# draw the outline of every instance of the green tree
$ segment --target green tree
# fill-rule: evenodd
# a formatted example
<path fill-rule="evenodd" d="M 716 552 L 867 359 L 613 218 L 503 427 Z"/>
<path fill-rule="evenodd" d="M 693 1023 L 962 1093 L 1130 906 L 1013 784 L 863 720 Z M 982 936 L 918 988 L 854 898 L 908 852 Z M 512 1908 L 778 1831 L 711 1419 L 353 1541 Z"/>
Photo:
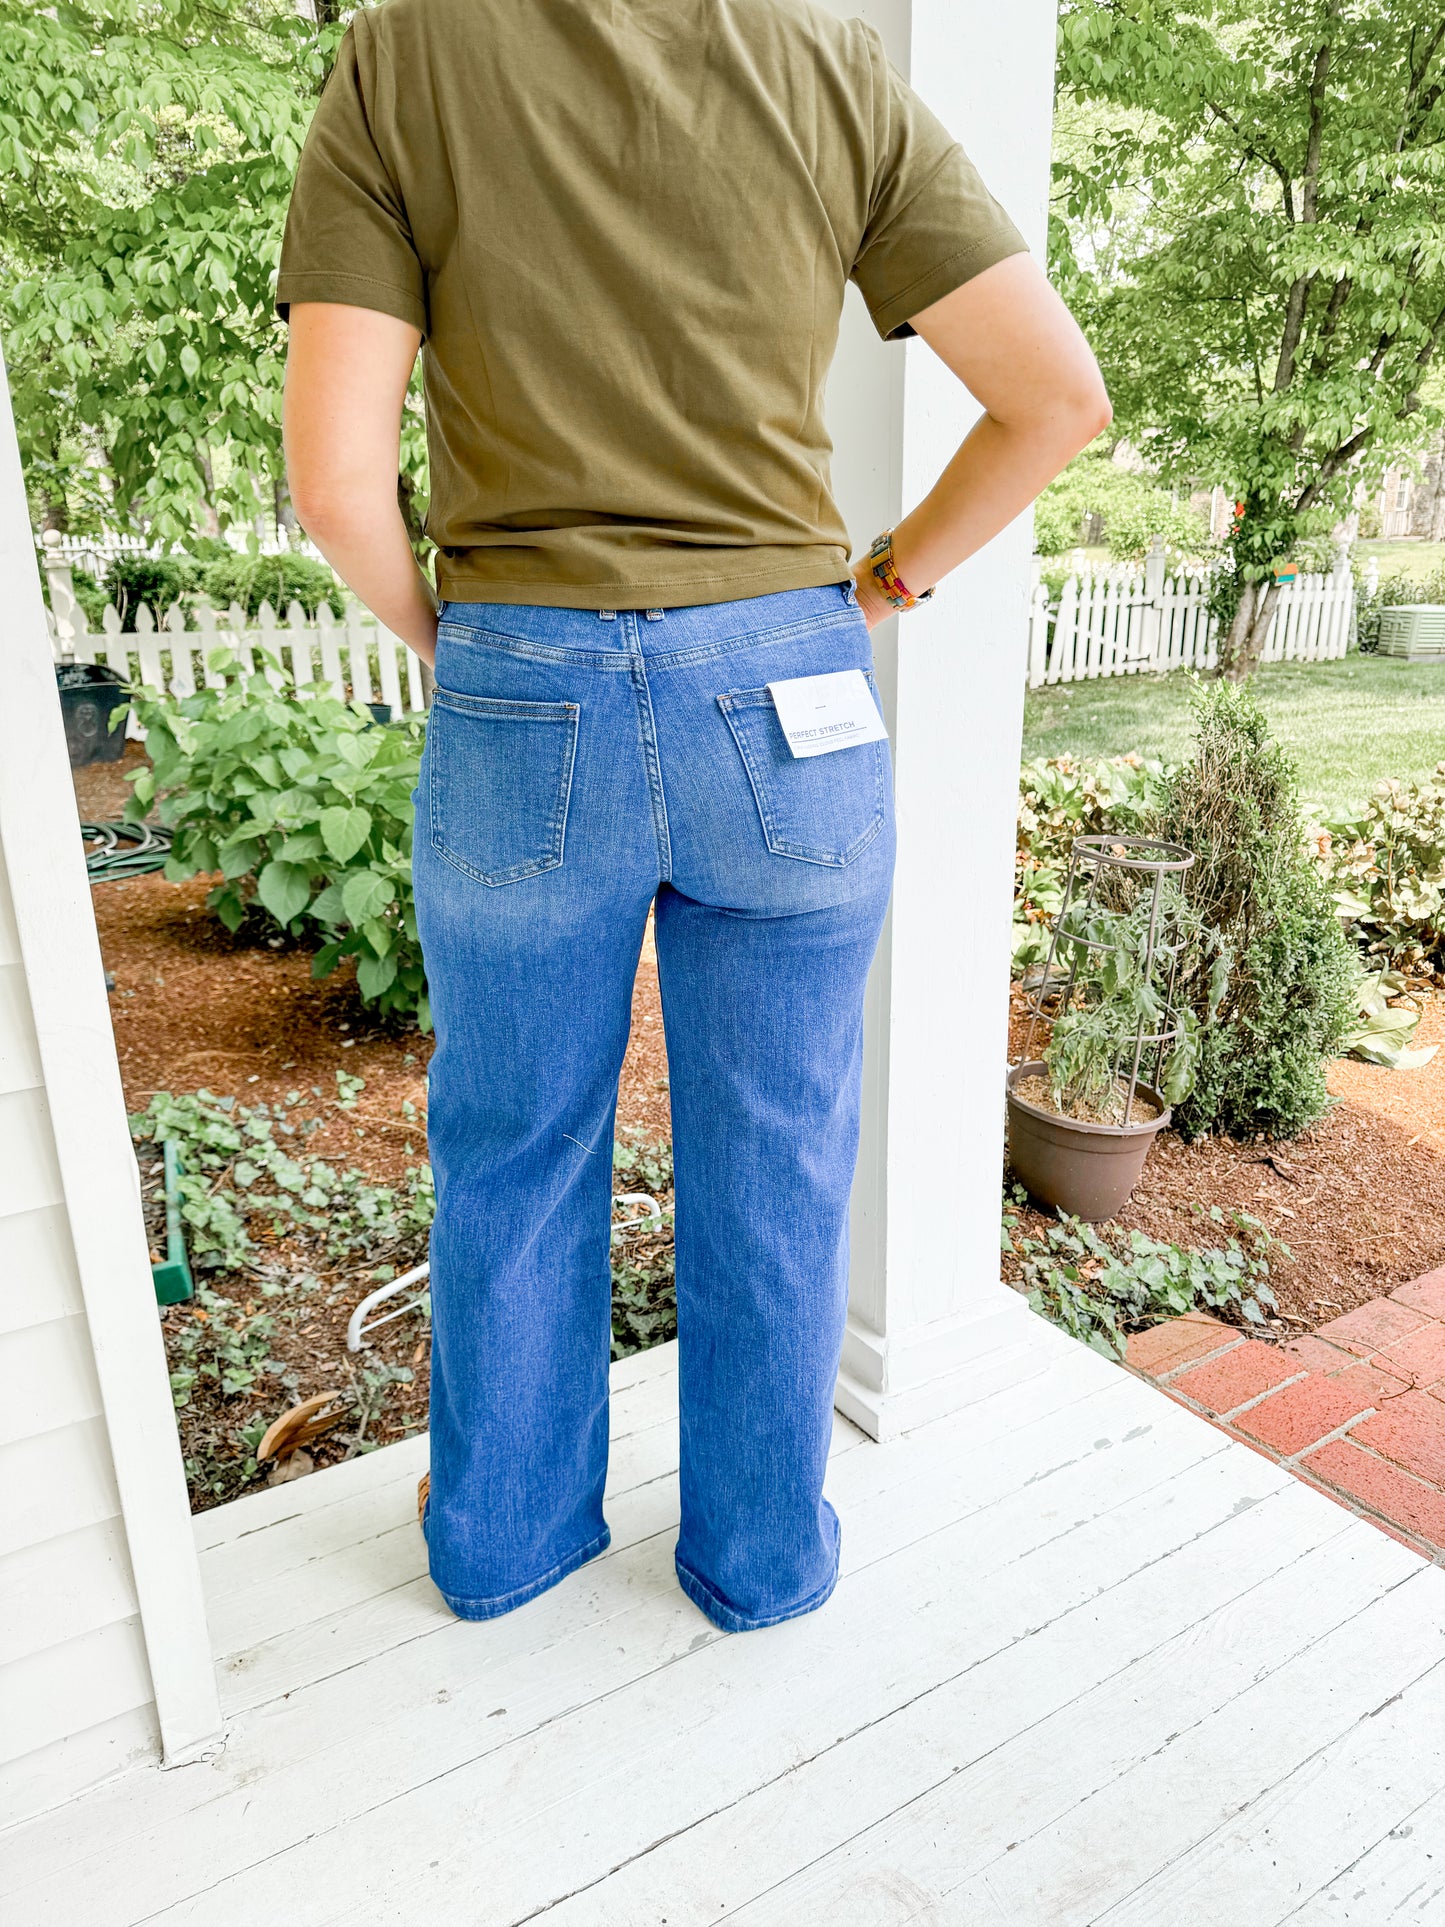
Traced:
<path fill-rule="evenodd" d="M 1059 96 L 1068 134 L 1056 163 L 1055 270 L 1096 344 L 1115 403 L 1116 422 L 1172 480 L 1200 478 L 1230 486 L 1239 502 L 1220 612 L 1227 622 L 1220 668 L 1235 679 L 1248 675 L 1259 660 L 1278 592 L 1273 567 L 1298 538 L 1343 508 L 1357 480 L 1418 448 L 1442 417 L 1436 358 L 1445 335 L 1445 16 L 1435 0 L 1063 0 L 1060 25 Z"/>
<path fill-rule="evenodd" d="M 0 0 L 0 308 L 29 484 L 39 513 L 49 523 L 143 525 L 165 542 L 183 539 L 212 513 L 222 525 L 276 510 L 280 499 L 279 393 L 285 335 L 272 310 L 274 276 L 287 197 L 310 112 L 341 31 L 330 5 L 306 19 L 287 0 L 61 0 L 42 8 L 30 0 Z"/>

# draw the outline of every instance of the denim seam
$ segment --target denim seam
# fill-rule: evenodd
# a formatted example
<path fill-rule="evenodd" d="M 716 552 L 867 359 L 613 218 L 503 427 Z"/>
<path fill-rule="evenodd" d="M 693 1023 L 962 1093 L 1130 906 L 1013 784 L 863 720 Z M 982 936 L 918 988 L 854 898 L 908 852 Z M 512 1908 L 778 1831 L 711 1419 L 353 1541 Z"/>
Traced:
<path fill-rule="evenodd" d="M 444 711 L 451 703 L 460 714 L 495 714 L 509 710 L 548 708 L 568 713 L 535 719 L 563 723 L 568 737 L 559 773 L 557 798 L 547 824 L 549 847 L 545 854 L 489 875 L 463 858 L 443 841 L 438 796 L 443 757 L 433 753 L 429 767 L 428 799 L 430 842 L 435 852 L 453 868 L 490 888 L 502 887 L 562 866 L 565 856 L 565 838 L 579 729 L 580 705 L 565 703 L 526 706 L 498 701 L 491 708 L 469 712 L 461 707 L 455 692 L 437 690 L 434 701 L 440 700 Z M 466 698 L 472 703 L 493 705 L 493 698 Z M 529 720 L 525 715 L 508 719 Z"/>
<path fill-rule="evenodd" d="M 637 708 L 639 733 L 647 773 L 654 828 L 658 848 L 659 878 L 665 881 L 671 877 L 671 842 L 656 734 L 655 720 L 635 611 L 626 613 Z"/>
<path fill-rule="evenodd" d="M 512 636 L 510 632 L 489 630 L 484 632 L 467 626 L 444 623 L 439 626 L 439 638 L 449 643 L 488 647 L 500 653 L 566 665 L 581 664 L 586 667 L 627 671 L 631 667 L 629 655 L 622 650 L 605 652 L 569 648 L 537 643 L 531 639 Z"/>
<path fill-rule="evenodd" d="M 662 668 L 683 667 L 748 648 L 767 646 L 775 642 L 787 642 L 823 629 L 852 623 L 862 615 L 856 608 L 839 614 L 822 615 L 784 626 L 756 630 L 709 645 L 697 645 L 668 652 L 648 652 L 649 667 Z"/>
<path fill-rule="evenodd" d="M 605 1525 L 601 1534 L 566 1556 L 543 1574 L 503 1594 L 487 1597 L 474 1597 L 449 1593 L 439 1585 L 437 1589 L 449 1607 L 463 1617 L 487 1618 L 496 1617 L 524 1603 L 556 1583 L 609 1546 L 611 1539 L 610 1527 Z"/>
<path fill-rule="evenodd" d="M 775 708 L 771 700 L 739 701 L 740 698 L 766 696 L 766 690 L 719 694 L 717 698 L 746 769 L 768 849 L 774 854 L 831 868 L 845 868 L 866 849 L 881 831 L 886 815 L 883 776 L 883 744 L 876 742 L 869 745 L 874 755 L 875 795 L 875 815 L 867 829 L 842 853 L 830 854 L 792 842 L 778 832 L 766 800 L 766 789 L 743 731 L 735 724 L 732 712 L 734 704 L 746 708 Z M 871 685 L 871 673 L 864 671 Z"/>
<path fill-rule="evenodd" d="M 752 1616 L 741 1613 L 727 1602 L 675 1554 L 675 1568 L 683 1590 L 701 1610 L 725 1631 L 759 1630 L 805 1615 L 823 1605 L 836 1589 L 841 1569 L 837 1563 L 828 1581 L 803 1601 L 785 1611 L 773 1615 Z M 701 1593 L 707 1605 L 699 1597 Z"/>
<path fill-rule="evenodd" d="M 484 630 L 445 621 L 439 627 L 439 638 L 453 644 L 462 643 L 488 647 L 509 655 L 564 664 L 581 663 L 593 668 L 630 670 L 630 655 L 622 650 L 603 652 L 550 645 L 490 627 Z M 684 667 L 743 649 L 779 642 L 785 643 L 828 627 L 855 623 L 862 615 L 855 603 L 837 614 L 815 615 L 787 625 L 753 630 L 709 644 L 697 644 L 671 651 L 647 651 L 648 667 Z"/>

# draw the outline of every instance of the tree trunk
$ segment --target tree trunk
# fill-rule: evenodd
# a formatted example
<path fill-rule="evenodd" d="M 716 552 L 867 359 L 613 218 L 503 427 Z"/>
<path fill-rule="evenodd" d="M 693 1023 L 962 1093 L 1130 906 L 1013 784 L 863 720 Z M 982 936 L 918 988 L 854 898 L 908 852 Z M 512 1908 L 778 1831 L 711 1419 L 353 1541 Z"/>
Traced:
<path fill-rule="evenodd" d="M 1219 656 L 1218 671 L 1221 677 L 1237 682 L 1246 681 L 1258 666 L 1265 647 L 1279 594 L 1279 583 L 1272 577 L 1266 582 L 1249 582 L 1244 585 L 1240 601 Z"/>

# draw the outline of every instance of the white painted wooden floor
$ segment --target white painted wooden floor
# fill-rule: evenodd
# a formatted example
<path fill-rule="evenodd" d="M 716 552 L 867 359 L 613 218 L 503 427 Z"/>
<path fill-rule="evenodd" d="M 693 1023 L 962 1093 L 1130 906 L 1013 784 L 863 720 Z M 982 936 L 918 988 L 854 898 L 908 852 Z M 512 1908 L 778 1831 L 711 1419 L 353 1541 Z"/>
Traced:
<path fill-rule="evenodd" d="M 452 1620 L 429 1584 L 413 1505 L 422 1441 L 228 1506 L 198 1521 L 231 1732 L 218 1759 L 172 1771 L 136 1770 L 0 1839 L 0 1915 L 8 1927 L 273 1926 L 487 1927 L 545 1917 L 548 1927 L 960 1923 L 967 1927 L 1223 1927 L 1445 1921 L 1445 1574 L 1124 1373 L 1040 1324 L 1041 1372 L 881 1448 L 839 1418 L 828 1489 L 842 1516 L 844 1577 L 822 1612 L 761 1633 L 718 1634 L 675 1586 L 675 1348 L 615 1368 L 611 1551 L 514 1615 L 475 1625 Z"/>

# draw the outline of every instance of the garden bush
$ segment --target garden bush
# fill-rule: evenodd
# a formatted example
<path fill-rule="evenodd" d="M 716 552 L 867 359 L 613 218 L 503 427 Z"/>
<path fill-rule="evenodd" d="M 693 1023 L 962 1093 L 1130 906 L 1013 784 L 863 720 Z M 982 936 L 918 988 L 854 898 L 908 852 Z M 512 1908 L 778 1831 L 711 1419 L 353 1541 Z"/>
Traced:
<path fill-rule="evenodd" d="M 314 618 L 320 605 L 325 602 L 337 618 L 345 614 L 345 597 L 333 573 L 325 563 L 297 553 L 252 556 L 231 551 L 206 563 L 200 572 L 200 587 L 218 607 L 227 608 L 234 602 L 240 605 L 251 620 L 255 618 L 263 601 L 268 602 L 276 613 L 283 615 L 292 600 L 300 604 L 309 618 Z"/>
<path fill-rule="evenodd" d="M 191 594 L 197 586 L 199 572 L 193 560 L 184 554 L 155 557 L 133 554 L 120 554 L 112 560 L 102 581 L 107 600 L 119 611 L 123 632 L 135 632 L 137 607 L 144 602 L 158 626 L 173 604 Z"/>
<path fill-rule="evenodd" d="M 1404 969 L 1440 970 L 1445 964 L 1445 764 L 1441 762 L 1430 777 L 1404 782 L 1393 780 L 1378 784 L 1358 817 L 1333 821 L 1317 838 L 1317 852 L 1339 908 L 1372 954 Z"/>
<path fill-rule="evenodd" d="M 1176 995 L 1200 1020 L 1195 1089 L 1175 1111 L 1174 1124 L 1188 1138 L 1219 1130 L 1237 1136 L 1292 1137 L 1322 1115 L 1329 1103 L 1324 1070 L 1352 1022 L 1359 961 L 1340 924 L 1329 889 L 1306 844 L 1293 766 L 1268 733 L 1267 720 L 1247 686 L 1218 680 L 1196 687 L 1196 743 L 1192 757 L 1167 776 L 1153 832 L 1192 851 L 1196 862 L 1183 881 L 1195 914 L 1234 962 L 1215 1020 L 1207 1017 L 1218 988 L 1208 949 L 1192 945 L 1183 957 Z"/>
<path fill-rule="evenodd" d="M 1016 878 L 1012 941 L 1014 968 L 1019 971 L 1045 958 L 1049 940 L 1048 921 L 1060 908 L 1072 841 L 1077 836 L 1114 832 L 1140 834 L 1157 809 L 1163 793 L 1164 769 L 1160 763 L 1133 755 L 1090 761 L 1064 757 L 1026 762 L 1020 770 L 1020 804 L 1017 821 Z"/>
<path fill-rule="evenodd" d="M 215 650 L 210 658 L 224 685 L 180 700 L 146 689 L 136 699 L 135 714 L 147 731 L 152 767 L 133 773 L 132 816 L 142 816 L 155 799 L 174 836 L 165 874 L 174 880 L 219 870 L 223 879 L 209 894 L 208 905 L 233 932 L 249 914 L 263 915 L 292 936 L 318 943 L 312 974 L 324 978 L 344 956 L 355 958 L 360 995 L 384 1014 L 406 1014 L 431 1027 L 411 885 L 412 793 L 418 777 L 425 724 L 416 716 L 379 728 L 363 705 L 339 702 L 319 684 L 303 699 L 280 695 L 260 673 L 247 677 L 227 651 Z"/>

